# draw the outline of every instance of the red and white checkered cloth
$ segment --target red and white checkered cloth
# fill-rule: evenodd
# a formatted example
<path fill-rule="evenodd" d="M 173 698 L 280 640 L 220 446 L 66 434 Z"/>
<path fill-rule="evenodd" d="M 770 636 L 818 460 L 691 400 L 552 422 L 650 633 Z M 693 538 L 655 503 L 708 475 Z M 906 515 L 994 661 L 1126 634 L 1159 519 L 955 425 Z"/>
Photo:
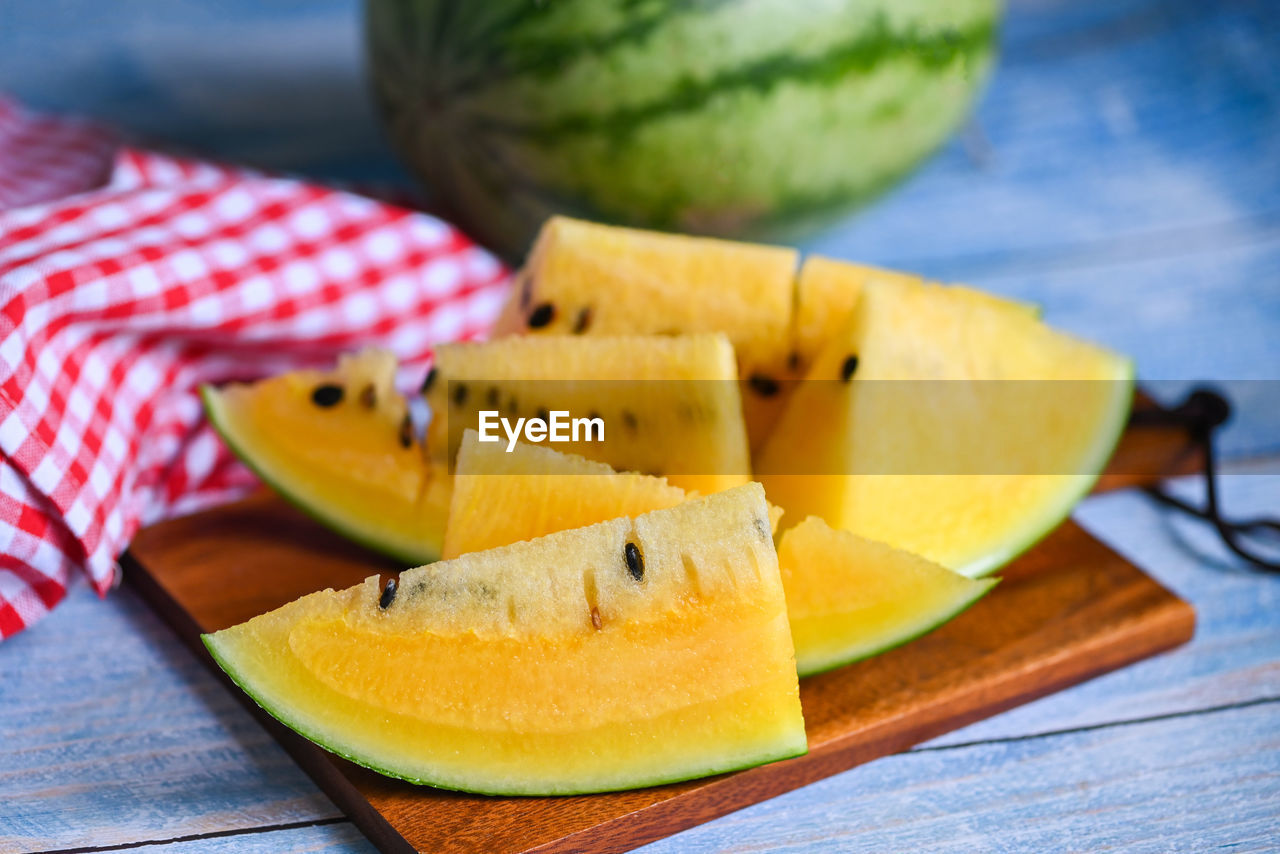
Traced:
<path fill-rule="evenodd" d="M 82 568 L 101 595 L 116 578 L 116 559 L 140 525 L 243 494 L 256 483 L 208 428 L 196 391 L 200 383 L 252 378 L 291 369 L 327 365 L 339 352 L 375 342 L 398 353 L 406 389 L 421 379 L 435 342 L 476 336 L 487 329 L 505 293 L 507 274 L 501 264 L 450 226 L 428 215 L 307 183 L 114 146 L 111 135 L 87 123 L 38 116 L 0 99 L 0 638 L 10 636 L 39 619 L 64 597 L 74 569 Z"/>

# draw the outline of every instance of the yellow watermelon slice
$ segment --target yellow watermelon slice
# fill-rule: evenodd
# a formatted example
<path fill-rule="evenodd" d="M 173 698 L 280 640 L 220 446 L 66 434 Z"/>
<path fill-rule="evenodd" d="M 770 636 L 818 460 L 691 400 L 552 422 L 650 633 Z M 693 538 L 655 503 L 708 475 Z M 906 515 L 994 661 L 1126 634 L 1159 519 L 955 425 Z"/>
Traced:
<path fill-rule="evenodd" d="M 839 528 L 913 552 L 971 577 L 989 573 L 1027 548 L 1060 522 L 1101 473 L 1124 427 L 1132 396 L 1133 368 L 1128 359 L 1054 331 L 1025 312 L 1006 310 L 977 292 L 934 285 L 867 282 L 848 327 L 825 345 L 757 461 L 757 473 L 771 500 L 785 508 L 784 528 L 814 514 Z"/>
<path fill-rule="evenodd" d="M 763 490 L 752 484 L 631 519 L 616 519 L 403 572 L 397 586 L 381 587 L 376 576 L 349 590 L 317 592 L 237 626 L 203 637 L 222 668 L 269 713 L 316 743 L 363 766 L 410 781 L 466 791 L 508 795 L 572 794 L 646 786 L 738 769 L 800 754 L 807 750 L 792 645 Z"/>
<path fill-rule="evenodd" d="M 745 376 L 763 366 L 785 361 L 797 254 L 794 249 L 617 227 L 556 216 L 546 221 L 493 332 L 497 336 L 512 334 L 553 334 L 628 335 L 725 332 L 731 340 Z"/>
<path fill-rule="evenodd" d="M 605 464 L 545 447 L 518 443 L 508 452 L 501 442 L 481 443 L 475 430 L 466 430 L 455 463 L 454 486 L 443 552 L 446 559 L 624 516 L 633 517 L 654 510 L 673 506 L 686 500 L 686 492 L 661 478 L 630 472 L 618 472 Z"/>
<path fill-rule="evenodd" d="M 723 334 L 669 336 L 523 336 L 443 345 L 437 349 L 435 367 L 425 392 L 433 413 L 426 442 L 433 462 L 444 468 L 455 458 L 464 429 L 480 429 L 480 412 L 495 412 L 515 424 L 518 418 L 546 420 L 555 411 L 568 413 L 565 418 L 603 421 L 603 442 L 597 432 L 581 431 L 577 440 L 555 444 L 556 449 L 581 455 L 620 469 L 667 477 L 671 484 L 707 495 L 749 481 L 750 466 L 732 346 Z"/>
<path fill-rule="evenodd" d="M 914 555 L 831 528 L 814 516 L 782 535 L 778 555 L 800 676 L 804 676 L 874 655 L 908 641 L 944 623 L 969 606 L 996 583 L 992 580 L 974 581 Z M 519 444 L 509 453 L 495 443 L 479 443 L 475 431 L 467 431 L 457 461 L 454 496 L 445 548 L 445 556 L 502 545 L 621 516 L 632 516 L 685 501 L 684 492 L 659 479 L 632 473 L 618 473 L 603 464 L 540 447 Z M 770 521 L 775 525 L 782 510 L 770 506 Z"/>
<path fill-rule="evenodd" d="M 949 621 L 982 597 L 996 583 L 995 579 L 973 580 L 910 553 L 842 531 L 834 530 L 816 517 L 811 517 L 783 533 L 777 549 L 786 598 L 799 675 L 807 676 L 879 654 L 918 637 Z"/>
<path fill-rule="evenodd" d="M 334 371 L 297 371 L 249 384 L 233 384 L 220 389 L 205 385 L 201 392 L 209 420 L 233 452 L 284 498 L 327 525 L 354 540 L 413 566 L 439 558 L 449 503 L 448 474 L 430 466 L 410 423 L 406 399 L 394 390 L 395 356 L 385 351 L 367 350 L 340 358 Z"/>
<path fill-rule="evenodd" d="M 742 401 L 749 439 L 770 416 L 772 393 L 789 360 L 797 253 L 794 249 L 604 225 L 556 216 L 546 221 L 496 326 L 494 334 L 564 334 L 597 335 L 725 333 L 733 344 L 743 388 Z"/>

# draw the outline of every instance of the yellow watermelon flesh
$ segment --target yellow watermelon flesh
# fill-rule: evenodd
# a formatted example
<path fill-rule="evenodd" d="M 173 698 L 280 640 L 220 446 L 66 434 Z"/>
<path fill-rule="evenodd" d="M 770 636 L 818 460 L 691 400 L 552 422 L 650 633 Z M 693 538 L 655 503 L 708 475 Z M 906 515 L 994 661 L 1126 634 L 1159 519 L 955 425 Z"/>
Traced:
<path fill-rule="evenodd" d="M 517 443 L 509 453 L 503 442 L 480 442 L 475 430 L 465 431 L 455 465 L 452 500 L 442 556 L 446 559 L 624 516 L 631 517 L 678 504 L 686 500 L 686 492 L 661 478 L 630 472 L 618 472 L 607 465 L 577 455 L 560 453 L 548 447 Z"/>
<path fill-rule="evenodd" d="M 754 431 L 750 437 L 752 452 L 758 452 L 767 441 L 787 405 L 795 387 L 807 373 L 827 342 L 841 333 L 850 321 L 862 290 L 868 282 L 880 282 L 885 287 L 910 287 L 924 284 L 925 280 L 919 275 L 817 256 L 809 256 L 804 262 L 797 278 L 791 354 L 786 366 L 775 369 L 779 388 L 767 406 L 762 406 L 750 428 Z M 1039 317 L 1039 306 L 996 296 L 961 285 L 948 285 L 950 289 L 987 303 L 994 309 Z"/>
<path fill-rule="evenodd" d="M 791 639 L 763 492 L 756 483 L 630 519 L 617 519 L 406 571 L 392 596 L 373 577 L 350 590 L 317 592 L 235 627 L 203 637 L 222 668 L 270 714 L 322 746 L 359 764 L 410 781 L 466 791 L 510 795 L 570 794 L 645 786 L 727 771 L 804 753 L 806 746 Z"/>
<path fill-rule="evenodd" d="M 757 419 L 767 419 L 770 407 L 768 391 L 785 368 L 789 355 L 797 253 L 794 249 L 610 226 L 553 216 L 544 225 L 493 334 L 574 334 L 601 335 L 726 333 L 734 347 L 743 388 L 742 401 L 749 437 L 755 436 Z"/>
<path fill-rule="evenodd" d="M 988 590 L 995 581 L 974 581 L 913 555 L 830 528 L 814 516 L 783 534 L 777 551 L 800 676 L 804 676 L 865 658 L 905 642 L 949 620 Z M 528 539 L 621 516 L 633 516 L 684 501 L 684 493 L 660 479 L 632 473 L 619 473 L 602 464 L 545 448 L 518 444 L 510 454 L 494 443 L 479 443 L 475 431 L 467 431 L 458 458 L 444 557 Z M 782 511 L 770 506 L 771 524 Z"/>
<path fill-rule="evenodd" d="M 993 579 L 973 580 L 920 557 L 844 531 L 834 530 L 814 516 L 783 532 L 777 547 L 799 674 L 803 677 L 875 655 L 919 637 L 950 620 L 983 596 L 997 581 Z"/>
<path fill-rule="evenodd" d="M 785 358 L 797 252 L 793 249 L 617 227 L 554 216 L 545 223 L 494 330 L 494 334 L 556 334 L 627 335 L 726 332 L 746 372 Z"/>
<path fill-rule="evenodd" d="M 864 287 L 870 282 L 886 283 L 880 287 L 917 287 L 925 283 L 923 276 L 818 256 L 807 257 L 797 279 L 794 349 L 796 356 L 797 378 L 803 377 L 828 341 L 840 334 L 848 324 Z M 947 286 L 977 301 L 985 301 L 991 308 L 1038 317 L 1040 309 L 1036 305 L 1000 297 L 961 285 Z"/>
<path fill-rule="evenodd" d="M 1122 357 L 1052 330 L 1028 314 L 995 306 L 985 294 L 937 285 L 867 282 L 849 325 L 822 350 L 757 461 L 759 476 L 773 501 L 785 508 L 784 527 L 814 514 L 835 526 L 910 551 L 970 576 L 988 573 L 1019 554 L 1061 521 L 1100 473 L 1122 431 L 1132 396 L 1133 366 Z"/>
<path fill-rule="evenodd" d="M 395 357 L 386 351 L 368 350 L 342 357 L 333 371 L 298 371 L 248 384 L 233 384 L 220 389 L 206 386 L 201 391 L 209 419 L 233 452 L 284 498 L 349 538 L 414 566 L 439 558 L 449 504 L 448 475 L 430 466 L 408 420 L 407 401 L 394 389 Z"/>
<path fill-rule="evenodd" d="M 465 428 L 478 429 L 480 411 L 497 411 L 514 423 L 516 418 L 546 417 L 553 411 L 565 411 L 573 418 L 599 417 L 604 423 L 604 442 L 586 441 L 585 429 L 577 442 L 556 443 L 555 449 L 575 453 L 622 469 L 667 477 L 671 484 L 706 495 L 748 482 L 750 469 L 732 348 L 727 338 L 719 333 L 681 336 L 523 336 L 443 345 L 437 349 L 434 375 L 426 392 L 433 414 L 426 441 L 432 459 L 442 467 L 454 459 Z"/>
<path fill-rule="evenodd" d="M 797 253 L 792 249 L 604 225 L 555 216 L 545 223 L 494 330 L 495 337 L 512 334 L 595 335 L 726 333 L 734 346 L 742 385 L 742 404 L 750 449 L 757 453 L 773 429 L 795 383 L 804 375 L 824 343 L 846 325 L 866 281 L 918 283 L 920 276 L 816 256 L 808 257 L 796 275 Z M 1035 307 L 971 291 L 976 296 L 1017 311 L 1036 312 Z"/>

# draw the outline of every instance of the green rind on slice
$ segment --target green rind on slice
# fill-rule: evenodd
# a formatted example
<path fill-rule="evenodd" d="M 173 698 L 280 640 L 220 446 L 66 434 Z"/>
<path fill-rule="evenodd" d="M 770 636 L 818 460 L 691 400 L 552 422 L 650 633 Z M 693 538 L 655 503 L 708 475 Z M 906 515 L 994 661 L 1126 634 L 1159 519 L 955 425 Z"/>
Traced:
<path fill-rule="evenodd" d="M 778 547 L 780 571 L 783 580 L 799 675 L 809 676 L 883 653 L 932 631 L 967 609 L 998 583 L 996 579 L 973 580 L 917 555 L 834 528 L 813 515 L 782 534 Z"/>
<path fill-rule="evenodd" d="M 374 575 L 351 589 L 318 591 L 245 623 L 203 637 L 214 659 L 266 712 L 326 749 L 382 774 L 443 788 L 497 795 L 564 795 L 650 786 L 728 771 L 799 755 L 807 749 L 784 595 L 768 525 L 769 509 L 757 483 L 632 518 L 620 518 L 405 571 L 391 595 Z"/>
<path fill-rule="evenodd" d="M 556 789 L 488 788 L 462 784 L 450 778 L 408 775 L 390 766 L 373 762 L 357 752 L 346 749 L 325 734 L 308 727 L 289 713 L 285 705 L 268 700 L 255 690 L 252 684 L 241 676 L 232 661 L 222 653 L 214 634 L 202 634 L 201 640 L 213 659 L 232 681 L 252 699 L 256 705 L 280 723 L 327 751 L 368 770 L 413 784 L 450 791 L 499 797 L 510 796 L 571 796 L 658 786 L 747 769 L 759 765 L 805 755 L 808 751 L 807 739 L 784 747 L 767 755 L 742 757 L 736 761 L 728 761 L 679 775 L 655 777 L 622 784 L 606 789 L 582 789 L 571 787 Z"/>
<path fill-rule="evenodd" d="M 371 550 L 412 566 L 433 562 L 439 559 L 442 545 L 443 526 L 439 537 L 428 543 L 406 538 L 399 531 L 362 525 L 341 510 L 316 499 L 310 492 L 297 486 L 260 454 L 255 452 L 234 427 L 225 406 L 225 396 L 216 388 L 207 384 L 200 387 L 199 392 L 211 425 L 235 456 L 249 468 L 265 483 L 290 504 L 339 534 Z"/>
<path fill-rule="evenodd" d="M 969 593 L 950 604 L 949 608 L 922 617 L 919 621 L 905 624 L 895 634 L 869 639 L 861 638 L 851 641 L 848 647 L 837 653 L 801 658 L 797 652 L 797 667 L 799 676 L 804 677 L 816 675 L 883 654 L 924 636 L 939 628 L 957 617 L 986 595 L 1001 580 L 994 578 L 979 579 Z"/>
<path fill-rule="evenodd" d="M 836 527 L 913 552 L 969 577 L 982 577 L 1009 562 L 1054 529 L 1096 482 L 1121 436 L 1132 401 L 1134 368 L 1127 358 L 1056 331 L 1019 308 L 971 290 L 910 281 L 869 280 L 862 289 L 848 327 L 828 339 L 755 461 L 755 471 L 773 501 L 787 510 L 783 527 L 812 514 Z"/>
<path fill-rule="evenodd" d="M 1088 495 L 1101 476 L 1124 433 L 1132 407 L 1135 385 L 1135 369 L 1133 361 L 1125 358 L 1121 363 L 1124 372 L 1112 383 L 1114 390 L 1114 400 L 1108 422 L 1099 430 L 1096 443 L 1087 455 L 1087 462 L 1083 467 L 1087 474 L 1074 475 L 1075 483 L 1071 489 L 1063 489 L 1056 502 L 1043 506 L 1040 513 L 1028 518 L 1021 532 L 1010 537 L 1004 549 L 991 552 L 979 559 L 957 568 L 956 571 L 971 578 L 982 578 L 998 570 L 1026 552 L 1056 529 L 1082 499 Z"/>

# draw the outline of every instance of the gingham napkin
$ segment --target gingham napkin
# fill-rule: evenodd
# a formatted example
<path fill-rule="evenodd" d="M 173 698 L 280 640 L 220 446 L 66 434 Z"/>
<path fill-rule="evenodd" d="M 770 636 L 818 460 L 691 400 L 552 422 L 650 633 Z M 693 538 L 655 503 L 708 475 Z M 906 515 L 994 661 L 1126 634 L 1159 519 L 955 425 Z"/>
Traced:
<path fill-rule="evenodd" d="M 87 123 L 38 116 L 0 99 L 0 638 L 11 636 L 39 619 L 63 598 L 75 568 L 82 568 L 100 595 L 109 590 L 118 571 L 115 561 L 139 526 L 240 495 L 254 486 L 253 475 L 233 460 L 206 423 L 196 391 L 199 385 L 330 363 L 338 352 L 375 342 L 400 356 L 405 388 L 421 380 L 434 342 L 476 336 L 487 329 L 505 293 L 506 271 L 493 257 L 437 218 L 349 193 L 247 171 L 114 146 L 111 135 Z"/>

